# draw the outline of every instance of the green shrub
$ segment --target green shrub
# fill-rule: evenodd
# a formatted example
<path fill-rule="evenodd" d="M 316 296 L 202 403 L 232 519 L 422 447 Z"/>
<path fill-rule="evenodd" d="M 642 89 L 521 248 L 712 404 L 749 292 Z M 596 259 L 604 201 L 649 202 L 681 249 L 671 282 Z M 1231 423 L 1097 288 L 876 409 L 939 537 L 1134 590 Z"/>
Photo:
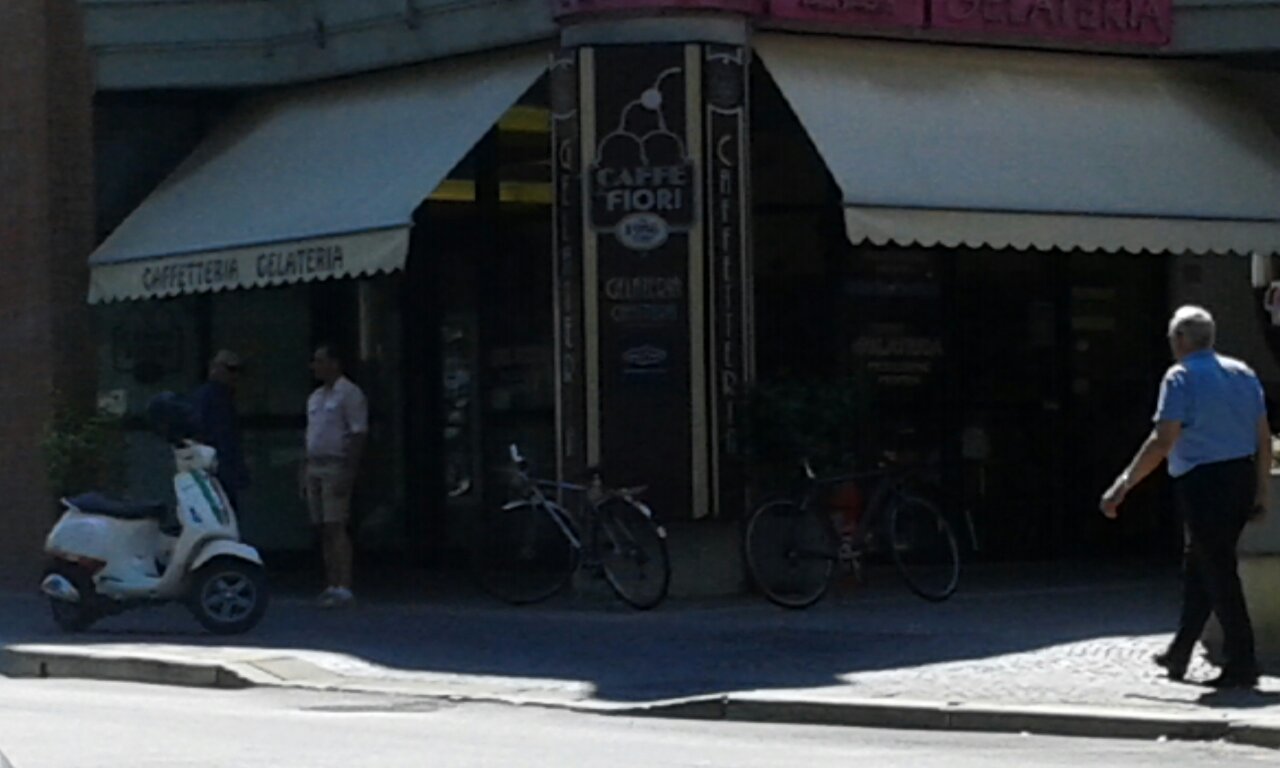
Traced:
<path fill-rule="evenodd" d="M 756 481 L 767 486 L 795 476 L 802 459 L 808 458 L 816 469 L 822 473 L 846 471 L 860 451 L 861 430 L 871 411 L 872 405 L 868 389 L 852 379 L 783 379 L 763 381 L 752 388 L 747 401 L 746 438 L 747 451 Z"/>
<path fill-rule="evenodd" d="M 117 492 L 123 487 L 125 463 L 125 442 L 121 419 L 110 413 L 83 408 L 58 406 L 46 427 L 40 444 L 46 468 L 46 476 L 50 491 L 59 498 L 90 490 Z"/>

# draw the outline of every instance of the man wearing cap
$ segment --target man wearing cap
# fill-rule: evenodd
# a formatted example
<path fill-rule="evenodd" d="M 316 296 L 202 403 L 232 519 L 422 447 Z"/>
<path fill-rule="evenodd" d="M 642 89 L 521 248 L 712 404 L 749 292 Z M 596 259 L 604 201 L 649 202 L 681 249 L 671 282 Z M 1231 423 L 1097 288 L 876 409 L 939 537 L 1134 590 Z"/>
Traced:
<path fill-rule="evenodd" d="M 1207 684 L 1218 688 L 1253 687 L 1259 678 L 1252 627 L 1237 570 L 1236 545 L 1246 523 L 1265 514 L 1268 505 L 1267 490 L 1272 458 L 1271 437 L 1262 389 L 1254 372 L 1240 361 L 1214 352 L 1215 324 L 1211 314 L 1199 306 L 1183 306 L 1170 319 L 1167 338 L 1176 361 L 1161 381 L 1154 428 L 1129 465 L 1102 496 L 1101 512 L 1113 520 L 1130 489 L 1167 459 L 1175 505 L 1184 525 L 1186 548 L 1183 607 L 1178 631 L 1167 650 L 1153 659 L 1174 680 L 1182 680 L 1195 646 L 1211 613 L 1217 616 L 1223 630 L 1226 662 L 1220 675 Z"/>
<path fill-rule="evenodd" d="M 249 485 L 249 476 L 244 462 L 235 399 L 235 392 L 242 366 L 241 358 L 232 351 L 224 349 L 218 351 L 210 361 L 207 380 L 193 395 L 197 428 L 196 439 L 217 451 L 218 465 L 217 476 L 236 514 L 241 514 L 239 499 L 240 492 Z"/>

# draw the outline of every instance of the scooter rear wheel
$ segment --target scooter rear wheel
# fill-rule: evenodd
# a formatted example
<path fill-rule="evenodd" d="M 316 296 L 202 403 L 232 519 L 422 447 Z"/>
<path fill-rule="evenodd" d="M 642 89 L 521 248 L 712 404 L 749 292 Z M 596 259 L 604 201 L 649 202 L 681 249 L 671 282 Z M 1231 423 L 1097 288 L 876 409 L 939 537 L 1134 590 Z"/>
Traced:
<path fill-rule="evenodd" d="M 69 562 L 54 561 L 46 570 L 46 575 L 58 574 L 70 581 L 80 595 L 80 601 L 74 602 L 50 598 L 51 613 L 55 623 L 63 632 L 76 633 L 85 631 L 103 615 L 93 607 L 94 588 L 91 576 L 83 567 Z"/>
<path fill-rule="evenodd" d="M 226 635 L 244 633 L 256 626 L 264 615 L 268 601 L 266 578 L 262 567 L 250 562 L 228 557 L 217 557 L 197 570 L 192 580 L 188 607 L 205 629 L 212 633 Z"/>

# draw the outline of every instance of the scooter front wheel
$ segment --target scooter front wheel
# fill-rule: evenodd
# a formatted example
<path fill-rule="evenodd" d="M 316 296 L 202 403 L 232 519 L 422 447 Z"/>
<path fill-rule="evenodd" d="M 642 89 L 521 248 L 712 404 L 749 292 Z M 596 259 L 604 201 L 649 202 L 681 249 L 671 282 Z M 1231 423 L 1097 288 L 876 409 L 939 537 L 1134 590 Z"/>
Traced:
<path fill-rule="evenodd" d="M 265 573 L 260 565 L 229 557 L 219 557 L 202 566 L 193 576 L 189 600 L 189 607 L 199 622 L 210 632 L 224 635 L 245 633 L 256 626 L 265 613 L 268 601 Z"/>

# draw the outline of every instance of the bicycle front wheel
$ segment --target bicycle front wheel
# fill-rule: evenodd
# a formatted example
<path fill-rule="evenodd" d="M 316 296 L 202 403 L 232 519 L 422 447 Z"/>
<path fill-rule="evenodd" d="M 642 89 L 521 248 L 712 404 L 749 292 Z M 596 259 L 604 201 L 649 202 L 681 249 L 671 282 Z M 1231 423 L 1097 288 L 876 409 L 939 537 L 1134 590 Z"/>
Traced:
<path fill-rule="evenodd" d="M 562 528 L 552 509 L 532 502 L 522 502 L 491 511 L 478 528 L 471 559 L 473 571 L 481 587 L 494 597 L 515 605 L 529 604 L 548 599 L 565 587 L 577 566 L 578 550 Z"/>
<path fill-rule="evenodd" d="M 598 508 L 597 542 L 601 567 L 608 583 L 619 598 L 636 609 L 647 610 L 659 604 L 667 596 L 670 580 L 670 567 L 664 531 L 639 505 L 624 499 L 611 499 Z"/>
<path fill-rule="evenodd" d="M 930 601 L 939 602 L 947 599 L 957 589 L 960 566 L 958 545 L 952 528 L 935 504 L 920 497 L 905 495 L 898 497 L 891 512 L 890 525 L 890 537 L 893 561 L 909 588 L 918 595 Z"/>
<path fill-rule="evenodd" d="M 770 601 L 782 607 L 797 609 L 811 606 L 824 596 L 831 582 L 838 556 L 839 542 L 833 526 L 825 516 L 789 501 L 776 501 L 765 504 L 756 510 L 749 519 L 744 536 L 744 553 L 749 572 L 754 582 Z"/>

